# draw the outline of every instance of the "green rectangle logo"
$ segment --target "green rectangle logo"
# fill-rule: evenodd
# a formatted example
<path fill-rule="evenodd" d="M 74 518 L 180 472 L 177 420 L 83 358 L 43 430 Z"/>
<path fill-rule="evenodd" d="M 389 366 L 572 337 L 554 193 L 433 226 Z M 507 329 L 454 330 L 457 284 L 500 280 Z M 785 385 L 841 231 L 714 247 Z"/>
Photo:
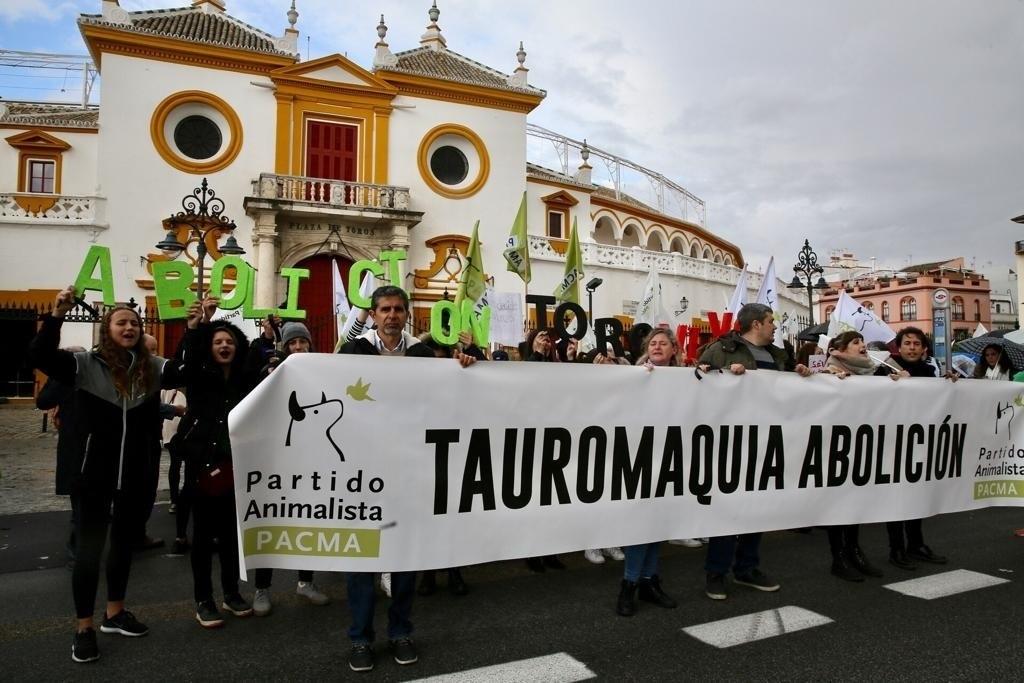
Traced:
<path fill-rule="evenodd" d="M 1024 497 L 1024 480 L 991 480 L 993 481 L 977 482 L 974 483 L 974 500 L 993 498 L 1019 498 Z"/>
<path fill-rule="evenodd" d="M 379 557 L 380 545 L 380 529 L 361 529 L 318 527 L 276 526 L 261 526 L 245 529 L 243 533 L 243 547 L 245 556 L 264 554 L 293 555 L 327 557 L 359 557 L 374 558 Z"/>

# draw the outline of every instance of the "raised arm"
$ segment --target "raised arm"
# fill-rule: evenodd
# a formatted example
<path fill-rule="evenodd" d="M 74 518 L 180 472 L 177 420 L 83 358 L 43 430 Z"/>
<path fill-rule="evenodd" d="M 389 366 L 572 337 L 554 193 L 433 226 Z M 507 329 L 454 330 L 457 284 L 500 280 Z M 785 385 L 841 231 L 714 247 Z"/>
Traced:
<path fill-rule="evenodd" d="M 41 328 L 31 343 L 29 351 L 29 358 L 33 367 L 39 369 L 48 376 L 67 386 L 74 386 L 77 369 L 77 362 L 73 353 L 59 349 L 60 331 L 65 314 L 74 307 L 74 286 L 69 286 L 56 295 L 54 310 L 51 314 L 43 316 Z"/>

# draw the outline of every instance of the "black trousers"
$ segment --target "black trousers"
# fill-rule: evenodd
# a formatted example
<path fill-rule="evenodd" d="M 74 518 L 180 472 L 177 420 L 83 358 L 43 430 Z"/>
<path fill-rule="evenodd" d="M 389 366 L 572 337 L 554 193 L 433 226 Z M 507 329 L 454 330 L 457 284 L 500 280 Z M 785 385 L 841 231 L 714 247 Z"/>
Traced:
<path fill-rule="evenodd" d="M 913 519 L 904 521 L 888 522 L 886 526 L 889 537 L 890 552 L 904 551 L 910 548 L 917 548 L 925 544 L 923 539 L 922 524 L 922 519 Z"/>
<path fill-rule="evenodd" d="M 214 539 L 218 540 L 216 546 L 219 557 L 221 586 L 225 596 L 238 593 L 239 574 L 235 503 L 233 495 L 223 496 L 209 496 L 195 495 L 192 499 L 192 508 L 194 523 L 191 556 L 194 585 L 194 595 L 196 602 L 213 599 L 212 571 L 212 558 L 214 550 Z"/>
<path fill-rule="evenodd" d="M 81 619 L 93 616 L 99 580 L 100 565 L 109 527 L 110 541 L 106 564 L 107 600 L 113 602 L 124 600 L 132 561 L 132 546 L 144 530 L 148 497 L 146 492 L 83 492 L 72 497 L 77 503 L 77 519 L 75 531 L 77 554 L 72 574 L 72 589 L 77 617 Z"/>
<path fill-rule="evenodd" d="M 826 527 L 830 546 L 833 557 L 837 557 L 845 551 L 849 551 L 859 545 L 859 525 L 839 525 Z"/>

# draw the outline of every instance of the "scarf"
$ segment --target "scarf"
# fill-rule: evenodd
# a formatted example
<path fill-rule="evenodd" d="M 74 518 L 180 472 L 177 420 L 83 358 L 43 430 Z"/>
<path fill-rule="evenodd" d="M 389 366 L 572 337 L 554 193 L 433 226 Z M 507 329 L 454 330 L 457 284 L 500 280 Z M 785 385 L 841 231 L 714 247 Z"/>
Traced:
<path fill-rule="evenodd" d="M 848 354 L 837 350 L 833 350 L 828 359 L 827 364 L 855 375 L 873 375 L 875 370 L 875 365 L 869 356 L 858 354 Z"/>

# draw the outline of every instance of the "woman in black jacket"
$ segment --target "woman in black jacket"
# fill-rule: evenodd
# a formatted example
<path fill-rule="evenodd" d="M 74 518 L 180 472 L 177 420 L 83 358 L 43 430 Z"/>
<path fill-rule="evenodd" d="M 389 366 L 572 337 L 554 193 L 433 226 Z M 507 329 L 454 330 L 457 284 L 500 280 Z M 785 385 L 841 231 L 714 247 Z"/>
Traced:
<path fill-rule="evenodd" d="M 194 524 L 194 537 L 191 555 L 197 620 L 204 628 L 218 628 L 224 623 L 213 597 L 212 560 L 215 539 L 220 562 L 220 579 L 223 592 L 222 608 L 241 618 L 252 615 L 252 606 L 239 595 L 239 577 L 237 531 L 231 449 L 228 431 L 228 414 L 253 387 L 255 378 L 245 371 L 248 342 L 241 330 L 225 320 L 200 324 L 198 318 L 190 318 L 184 353 L 188 402 L 187 412 L 179 425 L 178 434 L 185 461 L 185 494 L 191 499 Z M 217 299 L 207 298 L 202 303 L 206 319 L 216 310 Z"/>
<path fill-rule="evenodd" d="M 77 557 L 72 576 L 72 587 L 78 623 L 71 656 L 78 663 L 99 659 L 93 617 L 102 554 L 110 526 L 110 545 L 106 561 L 107 605 L 100 631 L 135 637 L 147 635 L 148 631 L 124 606 L 134 540 L 142 536 L 153 466 L 151 451 L 153 426 L 159 421 L 159 389 L 183 384 L 182 364 L 150 355 L 144 344 L 141 318 L 134 309 L 120 305 L 107 310 L 100 323 L 99 342 L 93 351 L 74 353 L 58 349 L 64 315 L 75 305 L 75 287 L 69 287 L 57 294 L 53 313 L 43 317 L 41 327 L 29 350 L 32 364 L 53 379 L 74 389 L 74 420 L 83 441 L 80 468 L 71 487 L 78 504 L 76 529 Z"/>

